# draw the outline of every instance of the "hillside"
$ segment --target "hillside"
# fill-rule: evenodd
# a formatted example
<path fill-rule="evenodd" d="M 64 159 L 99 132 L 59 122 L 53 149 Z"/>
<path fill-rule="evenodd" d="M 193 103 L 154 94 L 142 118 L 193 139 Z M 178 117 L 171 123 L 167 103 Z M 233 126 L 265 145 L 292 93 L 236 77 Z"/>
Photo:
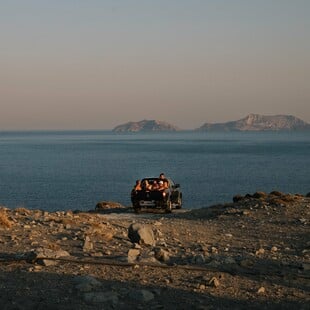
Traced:
<path fill-rule="evenodd" d="M 130 122 L 116 126 L 113 130 L 113 132 L 172 132 L 180 130 L 175 126 L 166 122 L 162 121 L 154 120 L 141 120 L 143 121 L 134 122 Z"/>
<path fill-rule="evenodd" d="M 310 197 L 273 192 L 269 194 L 258 192 L 252 195 L 234 196 L 234 202 L 193 210 L 174 210 L 171 215 L 159 212 L 135 214 L 130 208 L 121 207 L 118 203 L 111 205 L 111 209 L 89 212 L 60 211 L 51 213 L 38 210 L 0 208 L 0 241 L 1 245 L 0 264 L 1 309 L 61 309 L 65 310 L 126 309 L 309 309 L 310 248 L 309 227 Z"/>
<path fill-rule="evenodd" d="M 298 118 L 290 115 L 280 115 L 268 116 L 256 114 L 250 114 L 242 119 L 236 121 L 232 121 L 223 123 L 206 123 L 200 127 L 195 130 L 200 131 L 289 131 L 306 130 L 310 130 L 310 124 L 309 124 Z"/>

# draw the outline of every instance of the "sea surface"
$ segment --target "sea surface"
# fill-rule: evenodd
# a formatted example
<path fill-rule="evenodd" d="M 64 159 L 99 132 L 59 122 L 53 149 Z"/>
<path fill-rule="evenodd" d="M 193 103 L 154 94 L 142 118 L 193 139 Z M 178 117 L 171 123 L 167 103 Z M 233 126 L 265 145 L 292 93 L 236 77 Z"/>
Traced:
<path fill-rule="evenodd" d="M 130 192 L 136 180 L 144 177 L 157 176 L 162 172 L 181 185 L 183 194 L 184 208 L 198 208 L 231 201 L 234 194 L 241 194 L 277 190 L 285 192 L 307 194 L 310 190 L 310 132 L 286 132 L 196 133 L 192 132 L 139 134 L 118 134 L 107 131 L 37 132 L 0 132 L 0 204 L 10 208 L 21 207 L 51 211 L 62 210 L 87 210 L 94 209 L 96 203 L 103 200 L 116 201 L 128 206 L 130 205 Z"/>

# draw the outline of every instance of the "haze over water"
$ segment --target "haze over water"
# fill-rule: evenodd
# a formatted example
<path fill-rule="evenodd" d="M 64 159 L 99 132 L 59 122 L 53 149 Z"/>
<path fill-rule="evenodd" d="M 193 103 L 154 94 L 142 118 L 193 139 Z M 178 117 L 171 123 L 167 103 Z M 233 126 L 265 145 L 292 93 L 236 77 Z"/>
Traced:
<path fill-rule="evenodd" d="M 157 176 L 160 172 L 164 172 L 182 186 L 185 208 L 205 207 L 217 203 L 229 202 L 235 194 L 253 193 L 258 190 L 268 192 L 275 190 L 286 192 L 307 194 L 310 190 L 309 163 L 310 153 L 310 132 L 298 133 L 264 132 L 258 133 L 201 133 L 185 132 L 166 134 L 128 134 L 120 135 L 105 131 L 81 131 L 77 132 L 0 132 L 0 204 L 13 208 L 22 206 L 33 209 L 53 210 L 93 210 L 98 201 L 105 200 L 117 201 L 125 205 L 130 205 L 130 191 L 136 179 L 148 176 Z"/>

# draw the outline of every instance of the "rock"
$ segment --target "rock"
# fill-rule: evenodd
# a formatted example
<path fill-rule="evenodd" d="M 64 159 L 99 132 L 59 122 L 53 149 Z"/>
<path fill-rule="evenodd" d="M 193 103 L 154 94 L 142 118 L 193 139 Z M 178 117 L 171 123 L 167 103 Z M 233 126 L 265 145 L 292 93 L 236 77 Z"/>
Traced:
<path fill-rule="evenodd" d="M 199 254 L 195 256 L 192 258 L 192 263 L 201 264 L 205 263 L 206 261 L 206 260 L 203 254 Z"/>
<path fill-rule="evenodd" d="M 265 250 L 262 248 L 261 248 L 255 252 L 256 257 L 257 256 L 262 255 L 265 253 Z"/>
<path fill-rule="evenodd" d="M 101 303 L 106 304 L 110 304 L 114 306 L 115 306 L 118 304 L 119 300 L 117 293 L 112 291 L 108 291 L 106 292 L 86 292 L 83 297 L 84 301 L 89 304 L 97 304 Z"/>
<path fill-rule="evenodd" d="M 132 243 L 136 243 L 148 245 L 154 245 L 155 243 L 154 234 L 152 229 L 150 225 L 147 225 L 136 223 L 129 225 L 128 233 L 128 237 Z"/>
<path fill-rule="evenodd" d="M 238 194 L 238 195 L 233 196 L 233 202 L 236 203 L 244 199 L 244 196 Z"/>
<path fill-rule="evenodd" d="M 62 250 L 61 249 L 56 251 L 51 249 L 43 248 L 37 248 L 28 254 L 27 259 L 27 261 L 32 262 L 37 262 L 43 265 L 48 266 L 54 265 L 57 264 L 57 259 L 63 257 L 67 257 L 71 255 L 66 251 Z"/>
<path fill-rule="evenodd" d="M 213 268 L 218 268 L 221 264 L 221 262 L 215 259 L 211 260 L 207 265 L 208 267 Z"/>
<path fill-rule="evenodd" d="M 308 271 L 310 271 L 310 263 L 302 263 L 302 266 L 303 270 Z"/>
<path fill-rule="evenodd" d="M 249 268 L 253 267 L 254 263 L 252 260 L 248 259 L 244 259 L 240 261 L 240 266 L 245 268 Z"/>
<path fill-rule="evenodd" d="M 274 245 L 271 249 L 271 252 L 277 252 L 278 250 L 279 249 L 275 246 Z"/>
<path fill-rule="evenodd" d="M 116 202 L 108 201 L 102 201 L 97 203 L 95 209 L 96 211 L 105 210 L 115 209 L 126 208 L 121 204 Z"/>
<path fill-rule="evenodd" d="M 100 288 L 102 285 L 100 281 L 99 281 L 95 278 L 91 276 L 81 276 L 74 278 L 74 281 L 76 289 L 82 292 L 89 292 L 93 290 L 94 289 Z"/>
<path fill-rule="evenodd" d="M 131 299 L 140 303 L 146 303 L 154 299 L 154 295 L 152 292 L 142 289 L 144 290 L 134 290 L 130 292 L 128 297 Z"/>
<path fill-rule="evenodd" d="M 140 254 L 140 250 L 138 249 L 130 249 L 128 252 L 128 263 L 134 263 L 137 259 Z"/>
<path fill-rule="evenodd" d="M 217 288 L 220 284 L 219 280 L 215 277 L 212 277 L 209 282 L 209 285 L 214 287 Z"/>
<path fill-rule="evenodd" d="M 252 197 L 258 199 L 263 199 L 267 197 L 267 194 L 264 192 L 255 192 Z"/>
<path fill-rule="evenodd" d="M 232 257 L 228 256 L 229 257 L 225 257 L 224 262 L 224 264 L 231 265 L 235 265 L 236 264 L 236 260 Z"/>
<path fill-rule="evenodd" d="M 158 247 L 154 249 L 155 257 L 158 260 L 162 262 L 168 262 L 170 260 L 170 256 L 169 253 L 161 248 Z"/>
<path fill-rule="evenodd" d="M 257 292 L 259 294 L 265 294 L 266 291 L 264 287 L 260 287 Z"/>
<path fill-rule="evenodd" d="M 284 194 L 278 191 L 273 191 L 269 193 L 271 194 L 269 195 L 278 196 L 279 196 L 279 197 L 283 195 Z"/>
<path fill-rule="evenodd" d="M 218 253 L 218 249 L 215 247 L 211 247 L 211 253 L 213 254 L 217 254 Z"/>
<path fill-rule="evenodd" d="M 87 251 L 93 250 L 93 243 L 91 241 L 89 236 L 86 236 L 84 241 L 83 250 L 85 252 L 89 252 Z"/>

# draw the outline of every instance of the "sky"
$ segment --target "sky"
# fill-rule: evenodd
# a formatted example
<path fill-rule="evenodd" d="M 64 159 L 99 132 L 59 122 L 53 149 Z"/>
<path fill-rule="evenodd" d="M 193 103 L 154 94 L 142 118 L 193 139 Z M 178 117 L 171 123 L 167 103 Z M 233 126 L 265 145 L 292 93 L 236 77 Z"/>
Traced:
<path fill-rule="evenodd" d="M 111 129 L 120 124 L 147 119 L 155 119 L 169 122 L 183 129 L 199 128 L 205 122 L 222 122 L 240 119 L 252 112 L 265 115 L 290 114 L 310 122 L 310 0 L 172 0 L 36 0 L 0 0 L 0 130 L 36 130 Z"/>

